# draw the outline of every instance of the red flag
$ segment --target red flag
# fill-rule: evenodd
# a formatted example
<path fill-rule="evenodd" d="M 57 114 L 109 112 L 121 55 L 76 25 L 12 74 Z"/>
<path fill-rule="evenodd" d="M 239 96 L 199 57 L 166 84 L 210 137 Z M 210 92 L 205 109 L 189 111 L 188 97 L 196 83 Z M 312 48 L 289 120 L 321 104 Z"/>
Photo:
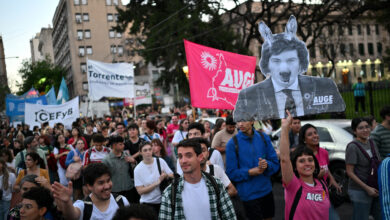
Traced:
<path fill-rule="evenodd" d="M 187 62 L 189 73 L 189 81 L 191 96 L 191 102 L 192 106 L 201 108 L 224 109 L 234 109 L 234 107 L 241 89 L 246 88 L 252 85 L 254 81 L 254 76 L 256 65 L 256 57 L 242 55 L 215 49 L 184 40 Z"/>

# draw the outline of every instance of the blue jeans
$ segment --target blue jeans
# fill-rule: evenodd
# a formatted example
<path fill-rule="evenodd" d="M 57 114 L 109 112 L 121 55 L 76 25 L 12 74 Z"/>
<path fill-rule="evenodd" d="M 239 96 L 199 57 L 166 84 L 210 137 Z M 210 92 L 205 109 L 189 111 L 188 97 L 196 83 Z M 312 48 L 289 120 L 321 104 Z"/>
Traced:
<path fill-rule="evenodd" d="M 329 214 L 329 220 L 340 220 L 339 216 L 336 210 L 332 204 L 330 205 Z"/>
<path fill-rule="evenodd" d="M 0 220 L 3 220 L 7 219 L 7 215 L 10 207 L 10 201 L 6 201 L 2 200 L 0 202 Z"/>
<path fill-rule="evenodd" d="M 381 218 L 380 206 L 379 197 L 374 198 L 374 197 L 369 196 L 365 191 L 361 190 L 348 189 L 348 193 L 350 198 L 353 205 L 353 220 L 368 220 L 371 213 L 375 220 L 380 220 Z"/>

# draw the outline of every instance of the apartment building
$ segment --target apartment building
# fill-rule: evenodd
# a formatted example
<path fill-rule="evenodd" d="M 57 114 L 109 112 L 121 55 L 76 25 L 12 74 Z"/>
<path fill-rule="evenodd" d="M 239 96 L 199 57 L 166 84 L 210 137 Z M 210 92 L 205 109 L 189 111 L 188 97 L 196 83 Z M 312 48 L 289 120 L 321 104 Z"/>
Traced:
<path fill-rule="evenodd" d="M 132 38 L 126 34 L 119 33 L 113 30 L 117 19 L 118 13 L 115 7 L 124 8 L 120 0 L 60 0 L 55 12 L 53 19 L 53 30 L 52 35 L 53 41 L 54 63 L 63 67 L 66 69 L 66 80 L 71 97 L 80 96 L 81 100 L 86 100 L 88 89 L 86 60 L 91 59 L 110 63 L 123 62 L 133 62 L 138 68 L 142 58 L 128 49 L 126 45 L 130 44 Z"/>
<path fill-rule="evenodd" d="M 40 32 L 36 34 L 36 36 L 30 40 L 31 55 L 32 61 L 33 62 L 44 60 L 47 58 L 52 62 L 54 62 L 53 47 L 52 34 L 52 30 L 53 30 L 50 26 L 47 28 L 42 28 Z"/>
<path fill-rule="evenodd" d="M 1 85 L 5 87 L 9 86 L 8 85 L 7 74 L 6 68 L 5 57 L 3 41 L 1 34 L 0 37 L 0 85 Z"/>

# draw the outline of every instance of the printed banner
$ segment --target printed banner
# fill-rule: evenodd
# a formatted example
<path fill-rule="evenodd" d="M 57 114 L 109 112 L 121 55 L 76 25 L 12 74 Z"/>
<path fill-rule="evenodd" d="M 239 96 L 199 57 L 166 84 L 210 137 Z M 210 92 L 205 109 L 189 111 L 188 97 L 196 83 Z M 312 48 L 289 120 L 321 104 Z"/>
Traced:
<path fill-rule="evenodd" d="M 242 55 L 215 49 L 184 40 L 184 42 L 189 72 L 189 80 L 191 96 L 191 102 L 192 106 L 201 108 L 224 109 L 234 109 L 239 92 L 243 89 L 253 85 L 256 65 L 256 57 Z"/>
<path fill-rule="evenodd" d="M 283 33 L 273 34 L 264 22 L 260 22 L 259 27 L 260 34 L 264 39 L 264 43 L 262 44 L 261 57 L 259 64 L 261 71 L 268 79 L 242 90 L 239 95 L 233 115 L 235 121 L 244 121 L 286 118 L 286 109 L 294 116 L 312 115 L 329 112 L 340 112 L 345 111 L 345 104 L 334 81 L 328 78 L 321 78 L 302 75 L 307 71 L 309 64 L 309 53 L 305 43 L 297 38 L 296 34 L 297 30 L 297 23 L 295 17 L 291 16 Z"/>
<path fill-rule="evenodd" d="M 89 89 L 89 94 L 92 100 L 99 100 L 103 97 L 132 98 L 134 97 L 134 74 L 133 65 L 128 63 L 105 63 L 97 61 L 91 60 L 87 60 L 87 73 Z"/>
<path fill-rule="evenodd" d="M 135 93 L 136 97 L 135 100 L 135 104 L 136 106 L 142 104 L 152 104 L 152 99 L 150 85 L 147 83 L 143 85 L 135 85 Z M 123 102 L 123 105 L 126 106 L 134 105 L 134 99 L 131 99 L 125 98 Z"/>
<path fill-rule="evenodd" d="M 50 126 L 53 126 L 55 123 L 60 122 L 66 127 L 71 127 L 72 123 L 79 117 L 79 96 L 63 104 L 59 105 L 46 105 L 34 104 L 26 103 L 25 108 L 25 123 L 30 125 L 31 128 L 36 125 L 40 127 L 41 123 L 48 122 Z"/>
<path fill-rule="evenodd" d="M 23 119 L 25 111 L 25 103 L 28 103 L 45 105 L 47 104 L 47 100 L 45 95 L 42 96 L 34 98 L 21 98 L 17 96 L 7 96 L 6 101 L 6 115 L 10 117 L 12 121 L 15 116 L 19 116 L 18 119 L 23 121 Z"/>

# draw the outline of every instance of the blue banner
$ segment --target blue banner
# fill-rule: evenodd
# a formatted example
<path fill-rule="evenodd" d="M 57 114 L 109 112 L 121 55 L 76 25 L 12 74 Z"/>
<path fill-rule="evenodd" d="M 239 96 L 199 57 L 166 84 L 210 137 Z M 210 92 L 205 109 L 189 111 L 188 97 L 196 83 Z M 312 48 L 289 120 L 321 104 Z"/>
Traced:
<path fill-rule="evenodd" d="M 24 116 L 25 109 L 25 105 L 26 101 L 28 103 L 38 104 L 47 105 L 47 100 L 45 95 L 38 97 L 34 98 L 20 99 L 15 98 L 11 98 L 11 96 L 8 96 L 6 99 L 6 114 L 8 117 L 9 115 L 11 119 L 15 117 L 12 116 Z"/>

